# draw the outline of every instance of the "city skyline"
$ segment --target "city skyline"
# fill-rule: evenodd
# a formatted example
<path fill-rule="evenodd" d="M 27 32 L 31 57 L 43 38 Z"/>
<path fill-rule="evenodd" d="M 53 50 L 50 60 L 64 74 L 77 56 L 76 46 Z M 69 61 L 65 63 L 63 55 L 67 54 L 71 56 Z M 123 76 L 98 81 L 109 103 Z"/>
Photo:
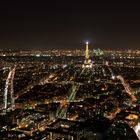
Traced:
<path fill-rule="evenodd" d="M 13 51 L 1 51 L 0 56 L 1 59 L 0 72 L 1 77 L 0 82 L 0 117 L 2 121 L 0 121 L 0 139 L 30 139 L 59 140 L 84 140 L 95 139 L 99 140 L 118 139 L 129 139 L 138 140 L 140 137 L 139 133 L 140 127 L 140 116 L 139 112 L 140 108 L 139 104 L 140 102 L 140 51 L 107 51 L 103 53 L 99 52 L 94 56 L 89 50 L 89 43 L 85 42 L 84 51 L 78 51 L 73 53 L 72 51 L 45 51 L 41 54 L 37 51 L 29 51 L 25 52 L 21 51 L 17 52 Z"/>
<path fill-rule="evenodd" d="M 37 3 L 15 2 L 17 3 L 12 2 L 7 4 L 3 2 L 1 5 L 0 15 L 1 19 L 0 28 L 1 32 L 0 41 L 0 49 L 25 50 L 37 50 L 60 49 L 80 49 L 84 46 L 84 42 L 89 39 L 92 48 L 111 49 L 139 49 L 140 43 L 139 39 L 139 35 L 140 27 L 139 29 L 140 19 L 140 14 L 139 5 L 133 4 L 98 4 L 93 4 L 89 2 L 84 3 L 80 2 L 80 3 L 67 2 L 59 1 L 60 2 L 48 3 L 43 3 L 39 2 Z"/>

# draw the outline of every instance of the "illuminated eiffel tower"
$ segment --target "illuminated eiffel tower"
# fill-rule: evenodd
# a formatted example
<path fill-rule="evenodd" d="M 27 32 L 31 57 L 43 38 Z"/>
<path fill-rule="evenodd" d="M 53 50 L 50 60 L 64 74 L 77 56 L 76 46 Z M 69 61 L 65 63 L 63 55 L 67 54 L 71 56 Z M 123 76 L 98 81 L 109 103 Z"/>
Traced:
<path fill-rule="evenodd" d="M 82 64 L 82 68 L 92 68 L 93 66 L 89 57 L 89 49 L 88 48 L 89 42 L 87 40 L 86 45 L 85 56 L 85 60 L 83 66 Z"/>

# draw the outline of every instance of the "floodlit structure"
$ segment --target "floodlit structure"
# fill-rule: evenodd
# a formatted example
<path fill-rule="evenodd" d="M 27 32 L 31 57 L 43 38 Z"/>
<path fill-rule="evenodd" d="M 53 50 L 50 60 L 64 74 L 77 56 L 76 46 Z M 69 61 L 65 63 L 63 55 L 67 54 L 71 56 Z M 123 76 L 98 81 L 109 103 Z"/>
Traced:
<path fill-rule="evenodd" d="M 86 45 L 85 56 L 85 60 L 83 65 L 81 66 L 84 68 L 92 68 L 92 64 L 90 59 L 89 56 L 89 46 L 88 48 L 89 42 L 87 40 Z"/>

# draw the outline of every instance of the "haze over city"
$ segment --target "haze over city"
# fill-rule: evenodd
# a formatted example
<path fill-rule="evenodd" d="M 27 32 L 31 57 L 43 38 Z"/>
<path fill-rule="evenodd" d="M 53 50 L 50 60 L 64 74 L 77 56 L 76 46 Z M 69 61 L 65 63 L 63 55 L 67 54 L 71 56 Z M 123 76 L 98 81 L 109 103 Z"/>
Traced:
<path fill-rule="evenodd" d="M 105 4 L 103 3 L 99 4 L 93 3 L 89 1 L 81 2 L 66 1 L 40 2 L 12 2 L 5 3 L 7 2 L 2 2 L 0 6 L 0 18 L 1 16 L 0 29 L 1 33 L 0 38 L 0 49 L 26 50 L 36 50 L 59 49 L 80 49 L 86 40 L 90 40 L 92 48 L 109 49 L 139 49 L 140 43 L 140 34 L 139 36 L 140 28 L 140 12 L 139 5 L 131 3 Z"/>

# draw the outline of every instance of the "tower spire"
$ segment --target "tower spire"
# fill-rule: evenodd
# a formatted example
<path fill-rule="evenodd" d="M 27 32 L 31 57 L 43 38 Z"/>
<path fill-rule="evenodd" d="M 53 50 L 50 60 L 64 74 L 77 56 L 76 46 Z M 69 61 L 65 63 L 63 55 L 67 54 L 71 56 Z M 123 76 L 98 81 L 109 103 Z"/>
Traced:
<path fill-rule="evenodd" d="M 85 55 L 86 59 L 89 59 L 89 51 L 88 46 L 89 42 L 87 40 L 86 43 L 86 54 L 85 52 L 86 57 Z"/>

